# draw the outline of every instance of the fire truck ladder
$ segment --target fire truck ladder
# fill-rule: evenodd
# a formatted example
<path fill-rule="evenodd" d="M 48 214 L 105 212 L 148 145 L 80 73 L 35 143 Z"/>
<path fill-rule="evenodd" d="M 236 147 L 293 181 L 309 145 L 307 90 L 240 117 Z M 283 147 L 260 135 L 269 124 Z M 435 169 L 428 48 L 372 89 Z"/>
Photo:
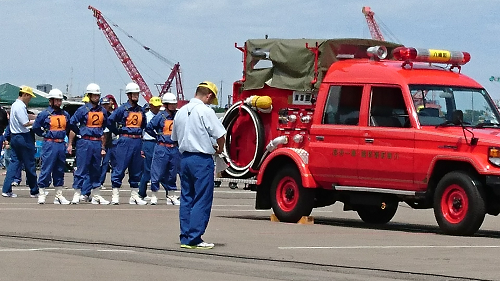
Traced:
<path fill-rule="evenodd" d="M 91 6 L 88 6 L 88 9 L 92 10 L 93 14 L 97 21 L 98 26 L 103 32 L 108 41 L 125 68 L 130 77 L 139 87 L 145 100 L 149 103 L 149 99 L 153 96 L 150 90 L 142 76 L 136 67 L 125 49 L 111 27 L 105 19 L 99 10 Z"/>

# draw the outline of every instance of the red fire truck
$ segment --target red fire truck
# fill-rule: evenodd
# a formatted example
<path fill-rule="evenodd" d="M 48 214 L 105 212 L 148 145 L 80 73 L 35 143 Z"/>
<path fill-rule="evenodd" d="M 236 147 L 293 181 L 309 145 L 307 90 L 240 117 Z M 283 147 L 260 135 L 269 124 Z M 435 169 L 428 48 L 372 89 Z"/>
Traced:
<path fill-rule="evenodd" d="M 415 209 L 433 208 L 437 222 L 444 233 L 454 235 L 473 235 L 480 227 L 486 214 L 495 215 L 500 214 L 500 115 L 485 89 L 472 79 L 460 73 L 461 67 L 471 59 L 469 53 L 443 50 L 411 48 L 388 42 L 365 39 L 339 39 L 327 40 L 305 39 L 260 39 L 247 41 L 243 46 L 234 45 L 243 53 L 243 78 L 233 84 L 233 102 L 222 121 L 227 130 L 226 147 L 223 158 L 229 167 L 222 174 L 223 180 L 246 184 L 256 192 L 256 209 L 272 209 L 278 219 L 284 222 L 296 222 L 303 216 L 308 216 L 314 208 L 342 202 L 345 210 L 355 210 L 363 221 L 374 224 L 383 224 L 391 221 L 401 201 Z"/>

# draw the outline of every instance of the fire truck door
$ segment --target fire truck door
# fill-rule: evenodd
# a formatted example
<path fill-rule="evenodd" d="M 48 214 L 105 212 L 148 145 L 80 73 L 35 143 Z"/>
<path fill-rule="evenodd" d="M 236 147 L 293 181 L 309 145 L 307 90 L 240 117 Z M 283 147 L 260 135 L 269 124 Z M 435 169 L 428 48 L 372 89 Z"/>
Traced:
<path fill-rule="evenodd" d="M 408 190 L 413 189 L 413 170 L 415 138 L 414 130 L 412 129 L 410 124 L 406 105 L 400 88 L 394 87 L 371 87 L 369 112 L 366 126 L 361 126 L 361 143 L 359 149 L 359 179 L 362 186 Z"/>
<path fill-rule="evenodd" d="M 359 116 L 363 86 L 331 86 L 326 101 L 322 115 L 322 119 L 320 124 L 316 123 L 310 128 L 311 140 L 309 146 L 309 168 L 317 182 L 324 186 L 341 185 L 350 185 L 356 183 L 358 177 L 357 170 L 358 170 L 356 153 L 358 149 L 360 139 Z"/>

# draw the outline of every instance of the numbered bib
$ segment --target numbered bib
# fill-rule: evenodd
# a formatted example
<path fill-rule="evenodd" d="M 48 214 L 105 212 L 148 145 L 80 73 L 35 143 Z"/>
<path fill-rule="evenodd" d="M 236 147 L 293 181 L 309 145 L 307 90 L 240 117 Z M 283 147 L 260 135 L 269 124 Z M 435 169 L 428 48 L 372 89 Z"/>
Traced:
<path fill-rule="evenodd" d="M 88 115 L 87 123 L 87 127 L 92 128 L 102 128 L 103 123 L 104 121 L 104 117 L 103 112 L 89 112 Z"/>
<path fill-rule="evenodd" d="M 173 120 L 165 120 L 163 128 L 163 135 L 171 135 L 173 126 Z"/>
<path fill-rule="evenodd" d="M 129 112 L 129 113 L 126 120 L 126 124 L 125 126 L 129 128 L 140 128 L 142 123 L 142 114 L 139 112 Z"/>
<path fill-rule="evenodd" d="M 64 115 L 51 115 L 50 118 L 50 131 L 64 131 L 66 128 L 66 119 Z"/>

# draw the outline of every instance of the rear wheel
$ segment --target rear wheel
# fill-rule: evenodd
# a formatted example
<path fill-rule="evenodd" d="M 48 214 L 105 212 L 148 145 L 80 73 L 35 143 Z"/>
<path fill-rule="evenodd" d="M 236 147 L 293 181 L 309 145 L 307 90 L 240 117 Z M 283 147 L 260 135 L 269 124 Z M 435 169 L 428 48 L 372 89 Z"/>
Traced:
<path fill-rule="evenodd" d="M 384 224 L 389 222 L 394 216 L 397 210 L 398 205 L 397 204 L 391 204 L 379 206 L 369 205 L 358 206 L 356 209 L 358 215 L 364 222 L 374 224 Z"/>
<path fill-rule="evenodd" d="M 300 176 L 300 172 L 294 166 L 286 166 L 278 172 L 273 181 L 271 189 L 271 194 L 272 208 L 279 221 L 286 222 L 290 222 L 294 223 L 299 221 L 302 216 L 309 216 L 314 205 L 314 190 L 303 187 Z"/>
<path fill-rule="evenodd" d="M 434 211 L 437 222 L 440 227 L 446 234 L 457 235 L 472 235 L 479 229 L 484 220 L 486 209 L 481 183 L 473 177 L 464 172 L 450 172 L 441 179 L 436 189 L 434 199 Z"/>

